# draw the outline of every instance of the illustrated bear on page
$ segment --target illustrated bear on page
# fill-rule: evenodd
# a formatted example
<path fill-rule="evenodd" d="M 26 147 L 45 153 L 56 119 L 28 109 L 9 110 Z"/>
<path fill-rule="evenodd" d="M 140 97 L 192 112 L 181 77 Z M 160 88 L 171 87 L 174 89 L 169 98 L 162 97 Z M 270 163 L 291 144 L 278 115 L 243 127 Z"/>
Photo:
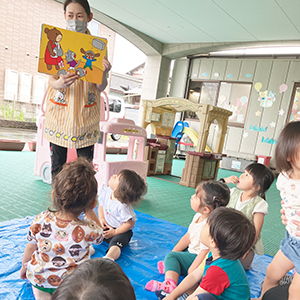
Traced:
<path fill-rule="evenodd" d="M 50 29 L 45 27 L 44 31 L 46 34 L 49 41 L 48 41 L 45 52 L 45 57 L 44 59 L 46 64 L 49 71 L 51 70 L 53 65 L 55 66 L 56 70 L 58 70 L 63 66 L 61 57 L 63 53 L 59 43 L 62 39 L 62 33 L 58 30 L 56 28 Z"/>

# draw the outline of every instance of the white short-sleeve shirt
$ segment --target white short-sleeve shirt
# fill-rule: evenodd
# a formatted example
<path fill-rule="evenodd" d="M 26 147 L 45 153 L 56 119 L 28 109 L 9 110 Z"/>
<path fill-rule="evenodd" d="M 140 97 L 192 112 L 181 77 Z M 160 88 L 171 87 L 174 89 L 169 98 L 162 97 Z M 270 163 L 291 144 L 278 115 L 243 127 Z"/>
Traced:
<path fill-rule="evenodd" d="M 100 191 L 100 193 L 98 199 L 99 205 L 101 205 L 102 206 L 105 219 L 109 226 L 116 228 L 120 227 L 122 224 L 130 220 L 135 221 L 137 220 L 136 215 L 132 207 L 131 206 L 120 202 L 120 201 L 111 199 L 112 192 L 113 192 L 111 188 L 107 186 L 104 186 Z"/>
<path fill-rule="evenodd" d="M 201 222 L 197 223 L 195 222 L 201 217 L 201 213 L 196 213 L 193 218 L 193 219 L 188 228 L 188 232 L 190 236 L 190 243 L 188 247 L 188 251 L 191 253 L 195 254 L 199 254 L 199 252 L 203 250 L 208 249 L 202 242 L 201 244 L 200 235 L 201 231 L 206 222 L 207 219 L 205 219 Z"/>

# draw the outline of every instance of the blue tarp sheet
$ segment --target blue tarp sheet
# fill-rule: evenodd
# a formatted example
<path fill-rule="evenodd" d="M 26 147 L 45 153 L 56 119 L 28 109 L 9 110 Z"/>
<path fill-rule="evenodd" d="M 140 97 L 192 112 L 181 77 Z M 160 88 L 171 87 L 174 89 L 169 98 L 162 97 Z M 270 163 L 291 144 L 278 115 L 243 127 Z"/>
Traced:
<path fill-rule="evenodd" d="M 146 300 L 157 299 L 154 293 L 144 290 L 145 284 L 152 279 L 163 281 L 164 277 L 158 273 L 156 265 L 158 260 L 162 260 L 168 252 L 172 249 L 174 245 L 186 231 L 186 228 L 136 211 L 138 219 L 131 242 L 122 252 L 121 256 L 117 261 L 131 281 L 133 286 L 138 300 Z M 21 219 L 16 219 L 0 223 L 0 299 L 3 300 L 27 299 L 34 300 L 30 284 L 25 280 L 19 279 L 19 273 L 24 249 L 27 243 L 26 238 L 28 229 L 33 217 L 28 217 Z M 271 262 L 272 257 L 264 255 L 265 256 L 256 256 L 251 269 L 247 273 L 251 289 L 251 294 L 253 298 L 259 296 L 260 284 L 264 278 L 267 265 Z M 108 245 L 104 243 L 95 247 L 96 252 L 93 257 L 103 257 Z"/>

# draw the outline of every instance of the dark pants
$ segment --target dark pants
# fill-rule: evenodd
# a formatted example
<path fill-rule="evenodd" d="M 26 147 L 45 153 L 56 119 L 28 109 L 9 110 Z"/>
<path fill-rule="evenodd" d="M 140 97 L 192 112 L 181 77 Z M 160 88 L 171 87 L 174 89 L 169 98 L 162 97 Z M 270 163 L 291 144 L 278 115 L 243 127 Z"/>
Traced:
<path fill-rule="evenodd" d="M 104 239 L 105 242 L 109 243 L 109 247 L 108 249 L 113 246 L 117 246 L 121 249 L 122 249 L 126 246 L 127 246 L 130 241 L 133 234 L 132 230 L 130 230 L 124 233 L 118 234 L 109 239 Z"/>
<path fill-rule="evenodd" d="M 202 294 L 196 295 L 196 297 L 200 300 L 217 300 L 217 298 L 215 298 L 212 294 L 208 293 L 204 293 Z"/>
<path fill-rule="evenodd" d="M 290 286 L 291 283 L 288 284 L 280 285 L 276 287 L 272 288 L 265 293 L 262 299 L 263 300 L 288 300 L 289 295 L 288 290 Z"/>
<path fill-rule="evenodd" d="M 54 179 L 55 175 L 59 173 L 66 162 L 67 158 L 67 148 L 56 145 L 57 144 L 50 143 L 50 148 L 51 166 L 51 170 L 52 180 Z M 76 149 L 78 158 L 79 157 L 85 157 L 90 161 L 94 160 L 93 159 L 94 149 L 94 145 L 88 147 L 77 149 Z"/>

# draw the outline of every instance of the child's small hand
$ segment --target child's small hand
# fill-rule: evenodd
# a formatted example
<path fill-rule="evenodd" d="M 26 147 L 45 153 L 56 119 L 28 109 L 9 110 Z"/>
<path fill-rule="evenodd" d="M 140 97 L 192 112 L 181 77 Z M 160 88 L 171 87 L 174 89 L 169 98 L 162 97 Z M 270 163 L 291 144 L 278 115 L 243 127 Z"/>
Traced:
<path fill-rule="evenodd" d="M 27 270 L 23 265 L 20 271 L 20 278 L 22 279 L 26 279 L 26 272 Z"/>
<path fill-rule="evenodd" d="M 296 236 L 300 236 L 300 222 L 295 220 L 292 221 L 294 225 L 295 224 L 297 226 L 297 230 L 295 234 Z M 299 215 L 299 212 L 296 213 Z"/>
<path fill-rule="evenodd" d="M 286 210 L 282 209 L 280 211 L 281 214 L 282 224 L 287 225 L 287 219 L 285 215 L 285 211 Z M 291 221 L 297 226 L 296 236 L 300 236 L 300 222 L 295 220 Z M 300 211 L 297 211 L 297 215 L 300 216 Z M 285 202 L 281 201 L 282 204 Z"/>
<path fill-rule="evenodd" d="M 106 230 L 104 230 L 103 234 L 105 239 L 108 239 L 116 235 L 115 233 L 116 231 L 117 230 L 111 227 L 110 227 Z"/>
<path fill-rule="evenodd" d="M 287 225 L 287 219 L 285 215 L 285 210 L 283 209 L 280 210 L 282 222 L 284 225 Z"/>
<path fill-rule="evenodd" d="M 229 183 L 237 184 L 236 183 L 238 182 L 239 178 L 237 176 L 233 175 L 231 176 L 223 179 L 226 181 L 224 182 L 228 184 Z"/>
<path fill-rule="evenodd" d="M 108 227 L 109 229 L 109 225 L 107 224 L 105 219 L 103 218 L 98 220 L 100 220 L 100 223 L 103 230 L 107 230 Z"/>

